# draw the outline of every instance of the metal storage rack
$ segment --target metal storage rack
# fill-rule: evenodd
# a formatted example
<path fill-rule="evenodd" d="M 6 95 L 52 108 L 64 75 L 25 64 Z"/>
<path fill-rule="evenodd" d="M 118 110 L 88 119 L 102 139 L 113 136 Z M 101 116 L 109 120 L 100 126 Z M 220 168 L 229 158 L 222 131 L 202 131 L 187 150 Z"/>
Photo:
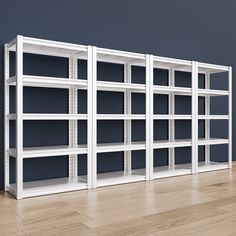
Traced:
<path fill-rule="evenodd" d="M 232 164 L 232 67 L 196 62 L 121 51 L 52 41 L 18 36 L 5 46 L 5 190 L 11 193 L 18 199 L 35 196 L 84 189 L 89 189 L 104 186 L 152 179 L 200 172 L 227 168 L 231 168 Z M 69 144 L 65 146 L 33 147 L 27 148 L 23 146 L 23 120 L 69 120 Z M 23 113 L 23 86 L 69 89 L 69 114 L 55 114 Z M 55 156 L 68 155 L 69 165 L 69 177 L 23 183 L 23 159 Z M 23 75 L 23 53 L 27 53 L 54 56 L 68 58 L 68 64 L 69 78 L 64 78 Z M 124 143 L 97 143 L 97 124 L 98 120 L 124 120 Z M 98 91 L 122 92 L 124 96 L 124 114 L 97 114 L 97 95 Z M 97 173 L 97 154 L 102 153 L 111 153 L 114 152 L 124 152 L 124 168 L 122 172 Z M 124 69 L 124 82 L 118 82 L 97 80 L 97 62 L 104 62 L 122 64 Z M 228 96 L 228 115 L 210 115 L 210 99 L 214 96 Z M 210 129 L 210 120 L 228 120 L 228 138 L 211 138 Z M 210 146 L 209 145 L 228 144 L 228 157 L 226 162 L 212 162 L 210 156 Z M 131 120 L 145 120 L 145 142 L 132 142 L 131 131 Z M 175 139 L 175 120 L 189 120 L 191 124 L 191 139 Z M 191 97 L 191 114 L 175 114 L 175 95 L 187 96 Z M 153 114 L 154 94 L 168 94 L 168 114 Z M 210 75 L 223 72 L 227 73 L 228 85 L 228 90 L 216 90 L 210 88 Z M 132 114 L 131 96 L 133 92 L 145 94 L 145 114 Z M 154 120 L 168 120 L 168 140 L 154 140 Z M 175 164 L 175 149 L 179 147 L 191 147 L 191 163 Z M 154 150 L 168 148 L 168 165 L 164 167 L 154 167 Z M 132 151 L 145 150 L 145 169 L 132 170 Z M 175 87 L 175 71 L 189 72 L 191 76 L 191 87 Z M 78 131 L 77 120 L 87 120 L 87 145 L 78 145 L 77 139 Z M 168 85 L 154 85 L 154 68 L 168 70 Z M 132 83 L 132 66 L 139 66 L 145 68 L 145 84 Z M 78 89 L 87 90 L 87 114 L 78 114 Z M 87 176 L 78 176 L 78 154 L 87 154 Z M 10 113 L 9 96 L 10 85 L 16 87 L 16 113 Z M 78 78 L 78 59 L 87 60 L 87 80 Z M 9 145 L 10 132 L 9 127 L 10 120 L 14 120 L 16 124 L 16 145 L 13 149 Z M 16 183 L 10 183 L 9 159 L 11 155 L 16 161 Z M 10 78 L 9 67 L 9 54 L 12 51 L 16 53 L 16 74 Z M 198 136 L 198 120 L 205 120 L 205 138 L 201 139 Z M 198 115 L 198 99 L 201 96 L 205 98 L 205 115 Z M 198 162 L 198 146 L 205 146 L 205 162 Z M 198 88 L 198 73 L 204 74 L 205 80 L 205 88 Z"/>

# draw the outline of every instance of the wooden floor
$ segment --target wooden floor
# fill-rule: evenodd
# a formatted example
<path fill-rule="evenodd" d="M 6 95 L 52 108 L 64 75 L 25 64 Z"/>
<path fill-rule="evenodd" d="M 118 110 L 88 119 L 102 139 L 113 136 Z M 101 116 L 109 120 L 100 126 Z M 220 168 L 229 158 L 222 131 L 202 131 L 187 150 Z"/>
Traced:
<path fill-rule="evenodd" d="M 236 166 L 235 164 L 232 171 L 227 170 L 205 173 L 194 176 L 183 176 L 153 181 L 150 183 L 143 182 L 103 188 L 89 191 L 80 191 L 21 200 L 17 201 L 7 194 L 0 193 L 0 236 L 22 235 L 39 236 L 54 235 L 60 236 L 103 235 L 156 235 L 160 236 L 167 235 L 175 236 L 192 235 L 222 236 L 227 235 L 236 235 Z"/>

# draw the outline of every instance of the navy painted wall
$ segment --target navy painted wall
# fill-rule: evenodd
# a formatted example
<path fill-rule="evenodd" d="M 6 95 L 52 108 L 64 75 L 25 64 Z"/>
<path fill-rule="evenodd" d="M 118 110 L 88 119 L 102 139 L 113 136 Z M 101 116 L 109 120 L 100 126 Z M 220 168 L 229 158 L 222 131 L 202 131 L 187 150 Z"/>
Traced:
<path fill-rule="evenodd" d="M 98 1 L 81 0 L 59 1 L 54 0 L 48 1 L 43 0 L 38 2 L 27 0 L 19 1 L 15 0 L 9 1 L 0 0 L 0 76 L 1 101 L 0 114 L 1 118 L 0 155 L 0 189 L 3 185 L 3 44 L 19 34 L 27 36 L 97 46 L 172 57 L 236 66 L 236 56 L 233 49 L 236 38 L 235 18 L 236 2 L 232 0 L 191 1 L 187 0 L 173 1 L 167 0 L 127 1 L 123 0 L 117 1 L 102 0 Z M 28 146 L 32 145 L 57 144 L 63 144 L 68 141 L 64 134 L 67 129 L 67 122 L 26 122 L 24 143 Z M 25 89 L 25 108 L 29 111 L 37 107 L 51 111 L 52 105 L 56 112 L 63 112 L 67 111 L 66 100 L 67 92 L 62 90 L 58 92 L 53 89 L 44 90 L 40 89 Z M 64 167 L 67 163 L 67 157 L 43 158 L 24 161 L 25 175 L 25 180 L 64 176 L 68 173 Z M 26 60 L 28 64 L 24 69 L 29 73 L 44 72 L 40 66 L 46 61 L 47 66 L 44 73 L 59 73 L 60 77 L 68 72 L 61 67 L 67 63 L 60 59 L 53 60 L 43 57 L 33 57 L 26 54 Z M 99 161 L 98 168 L 100 172 L 122 168 L 122 153 L 116 153 L 112 162 L 108 155 L 98 156 Z M 101 122 L 98 129 L 104 134 L 97 138 L 102 141 L 110 140 L 109 131 L 109 123 Z M 190 149 L 176 149 L 177 162 L 188 161 Z M 143 135 L 143 123 L 134 121 L 134 140 L 140 140 Z M 189 101 L 180 97 L 176 109 L 181 113 L 185 112 L 184 107 L 188 109 Z M 156 138 L 163 138 L 166 133 L 166 124 L 155 124 L 160 132 L 156 132 Z M 216 100 L 213 105 L 213 112 L 217 111 L 224 113 L 224 101 Z M 181 127 L 188 128 L 190 124 L 180 122 L 180 130 L 176 130 L 176 135 L 181 138 L 189 134 L 186 130 L 184 134 Z M 139 160 L 133 159 L 134 168 L 143 166 L 142 152 L 135 153 Z M 167 154 L 165 149 L 154 153 L 163 157 L 162 161 L 156 159 L 155 164 L 160 165 L 164 164 Z M 116 141 L 122 137 L 121 125 L 118 121 L 116 125 L 110 124 L 112 128 L 116 128 L 118 135 L 113 137 Z M 136 104 L 142 103 L 142 98 L 134 95 L 134 109 L 143 109 Z M 212 128 L 216 136 L 223 135 L 213 127 L 225 127 L 226 125 L 215 123 Z M 85 164 L 86 157 L 81 157 L 79 170 L 82 174 Z M 100 93 L 101 103 L 113 95 Z M 118 93 L 112 100 L 118 104 L 122 101 L 122 97 Z M 225 85 L 220 81 L 216 81 L 213 86 L 221 88 Z M 158 100 L 165 104 L 166 98 L 159 96 Z M 109 68 L 106 64 L 106 69 L 115 72 L 118 68 Z M 87 134 L 83 133 L 79 140 L 85 140 Z M 160 110 L 157 105 L 157 112 L 165 112 L 165 106 Z M 222 150 L 214 149 L 212 153 L 222 153 Z M 142 71 L 136 71 L 137 77 L 142 75 Z M 81 129 L 85 130 L 86 124 L 81 124 Z M 80 102 L 84 99 L 85 93 L 81 95 Z M 104 108 L 98 105 L 100 110 L 105 113 Z M 122 108 L 116 105 L 117 113 Z M 14 160 L 11 160 L 12 170 L 14 166 Z M 102 72 L 101 76 L 105 79 L 106 75 Z M 14 146 L 14 139 L 10 143 Z M 181 80 L 184 76 L 188 75 L 180 75 Z M 108 103 L 107 108 L 112 108 Z M 10 127 L 15 127 L 13 122 Z M 51 72 L 51 68 L 57 69 Z M 46 102 L 47 106 L 43 106 Z"/>

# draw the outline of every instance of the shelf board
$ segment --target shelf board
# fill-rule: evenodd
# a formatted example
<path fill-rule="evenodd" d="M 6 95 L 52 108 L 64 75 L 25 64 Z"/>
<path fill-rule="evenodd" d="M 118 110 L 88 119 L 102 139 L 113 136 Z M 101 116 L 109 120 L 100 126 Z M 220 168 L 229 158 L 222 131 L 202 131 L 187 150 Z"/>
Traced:
<path fill-rule="evenodd" d="M 87 89 L 87 80 L 79 79 L 72 79 L 66 78 L 52 77 L 40 76 L 24 75 L 22 79 L 23 83 L 23 86 L 32 87 L 37 87 L 56 88 L 61 88 L 68 89 L 72 87 L 70 86 L 73 86 L 79 89 Z M 11 85 L 16 85 L 16 76 L 14 76 L 8 79 L 8 83 Z"/>
<path fill-rule="evenodd" d="M 168 86 L 158 85 L 153 85 L 153 93 L 156 94 L 168 94 L 173 93 L 179 95 L 177 94 L 181 95 L 190 96 L 192 95 L 192 90 L 191 88 L 183 87 Z"/>
<path fill-rule="evenodd" d="M 81 55 L 81 53 L 87 55 L 87 47 L 88 46 L 75 44 L 56 41 L 27 37 L 23 36 L 23 49 L 24 53 L 28 53 L 44 55 L 53 56 L 65 57 L 69 57 L 73 54 L 74 55 Z M 9 43 L 8 43 L 10 52 L 11 51 L 16 51 L 16 38 L 15 38 Z"/>
<path fill-rule="evenodd" d="M 59 178 L 51 179 L 36 181 L 24 182 L 23 185 L 23 197 L 27 198 L 28 197 L 38 196 L 43 195 L 58 193 L 72 191 L 78 190 L 87 189 L 87 184 L 84 180 L 84 178 L 79 177 L 75 179 L 73 179 L 66 177 L 68 178 Z M 16 185 L 11 183 L 10 188 L 11 191 L 14 195 L 14 191 L 16 191 Z"/>
<path fill-rule="evenodd" d="M 200 96 L 204 96 L 208 95 L 213 96 L 228 96 L 229 94 L 230 93 L 226 90 L 222 90 L 206 89 L 198 89 L 198 95 Z"/>
<path fill-rule="evenodd" d="M 60 156 L 66 155 L 81 154 L 85 154 L 87 153 L 87 149 L 86 145 L 79 145 L 76 147 L 70 147 L 66 145 L 62 146 L 53 146 L 33 147 L 27 147 L 23 148 L 23 158 L 34 158 L 41 157 Z M 14 148 L 10 148 L 9 151 L 9 155 L 13 157 L 16 157 L 16 149 Z"/>
<path fill-rule="evenodd" d="M 190 120 L 192 119 L 192 115 L 181 115 L 175 114 L 177 115 L 160 114 L 154 114 L 153 117 L 154 120 Z"/>
<path fill-rule="evenodd" d="M 76 147 L 71 147 L 64 145 L 66 146 L 55 146 L 33 147 L 27 147 L 23 149 L 23 158 L 33 158 L 42 157 L 59 156 L 77 154 L 87 154 L 87 145 L 79 145 Z M 141 150 L 145 150 L 146 146 L 146 142 L 144 141 L 142 142 L 133 142 L 129 144 L 121 143 L 107 143 L 97 144 L 96 151 L 97 149 L 97 153 L 119 152 L 128 151 Z M 192 145 L 191 139 L 177 139 L 173 141 L 163 140 L 153 141 L 153 149 L 158 149 L 176 147 L 188 147 Z M 229 143 L 228 139 L 210 138 L 212 139 L 198 139 L 198 146 L 208 145 L 227 144 Z M 8 152 L 11 157 L 16 157 L 16 148 L 10 148 Z"/>
<path fill-rule="evenodd" d="M 211 145 L 224 144 L 228 144 L 229 142 L 229 140 L 228 139 L 216 138 L 204 139 L 200 138 L 198 141 L 198 145 L 200 146 L 207 145 Z"/>
<path fill-rule="evenodd" d="M 117 143 L 107 143 L 97 144 L 97 153 L 115 152 L 125 151 L 140 150 L 145 150 L 146 146 L 146 143 L 144 142 L 132 142 L 131 144 Z"/>
<path fill-rule="evenodd" d="M 192 95 L 192 88 L 184 87 L 167 86 L 159 85 L 155 85 L 154 84 L 153 89 L 154 94 L 168 94 L 173 93 L 177 95 L 190 96 Z M 227 90 L 223 90 L 205 89 L 198 89 L 198 96 L 205 96 L 209 95 L 210 96 L 225 96 L 229 95 L 229 92 Z"/>
<path fill-rule="evenodd" d="M 153 172 L 154 170 L 153 177 L 154 179 L 170 177 L 184 175 L 191 174 L 192 163 L 187 163 L 185 164 L 179 164 L 175 165 L 174 169 L 171 169 L 167 166 L 154 167 Z"/>
<path fill-rule="evenodd" d="M 126 173 L 125 171 L 117 171 L 113 172 L 101 173 L 97 174 L 97 187 L 101 187 L 105 186 L 121 184 L 135 182 L 141 181 L 145 180 L 145 175 L 135 171 L 131 171 L 130 173 Z"/>
<path fill-rule="evenodd" d="M 192 140 L 190 139 L 177 139 L 173 141 L 165 140 L 160 140 L 156 141 L 156 139 L 153 143 L 153 147 L 154 149 L 158 149 L 174 147 L 187 147 L 192 145 Z"/>
<path fill-rule="evenodd" d="M 128 90 L 132 90 L 134 92 L 145 93 L 146 91 L 146 86 L 145 84 L 127 83 L 121 82 L 117 82 L 97 81 L 97 90 L 102 91 L 110 91 L 125 92 L 128 88 Z"/>
<path fill-rule="evenodd" d="M 211 171 L 220 170 L 229 168 L 229 164 L 226 162 L 213 162 L 211 161 L 210 163 L 200 162 L 198 164 L 198 172 L 202 172 Z"/>
<path fill-rule="evenodd" d="M 160 114 L 154 114 L 153 117 L 154 120 L 173 120 L 171 119 L 178 120 L 190 120 L 192 119 L 192 115 L 182 115 L 174 114 L 176 115 Z M 229 116 L 227 115 L 198 115 L 198 119 L 201 120 L 207 119 L 218 120 L 225 120 L 229 119 Z"/>
<path fill-rule="evenodd" d="M 87 120 L 87 114 L 53 114 L 31 113 L 24 113 L 23 116 L 23 120 Z M 9 114 L 8 116 L 10 120 L 15 120 L 16 118 L 16 114 Z"/>
<path fill-rule="evenodd" d="M 23 120 L 87 120 L 87 114 L 50 114 L 44 113 L 46 114 L 38 113 L 24 113 L 23 116 Z M 147 119 L 145 114 L 97 114 L 97 120 L 143 120 Z M 178 115 L 158 114 L 154 114 L 153 117 L 154 120 L 191 120 L 193 116 L 189 115 Z M 207 119 L 218 120 L 228 120 L 230 116 L 226 115 L 198 115 L 198 119 L 201 120 Z M 15 120 L 16 118 L 16 114 L 9 114 L 8 116 L 9 120 Z"/>
<path fill-rule="evenodd" d="M 171 169 L 167 166 L 154 167 L 154 171 L 153 176 L 155 178 L 153 179 L 170 177 L 184 175 L 193 173 L 192 172 L 192 164 L 190 163 L 186 163 L 184 164 L 178 164 L 172 169 Z M 228 163 L 212 162 L 208 163 L 202 162 L 198 162 L 198 172 L 203 172 L 217 170 L 225 169 L 229 168 Z"/>
<path fill-rule="evenodd" d="M 228 120 L 229 118 L 229 116 L 227 115 L 198 115 L 198 119 L 202 120 L 206 119 L 217 120 Z"/>
<path fill-rule="evenodd" d="M 129 115 L 125 114 L 97 114 L 97 120 L 144 120 L 146 119 L 146 115 L 144 114 L 127 114 Z"/>

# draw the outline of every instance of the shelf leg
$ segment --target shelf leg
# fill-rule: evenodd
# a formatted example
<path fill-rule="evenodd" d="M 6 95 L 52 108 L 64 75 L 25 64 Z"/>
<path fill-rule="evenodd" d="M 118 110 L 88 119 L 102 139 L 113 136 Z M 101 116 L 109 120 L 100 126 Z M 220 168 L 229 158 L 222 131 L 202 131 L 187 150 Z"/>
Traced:
<path fill-rule="evenodd" d="M 153 180 L 154 161 L 153 160 L 153 56 L 147 54 L 146 57 L 146 180 Z"/>
<path fill-rule="evenodd" d="M 16 195 L 17 199 L 22 199 L 23 197 L 23 145 L 23 85 L 22 81 L 23 69 L 23 37 L 21 36 L 17 36 L 16 51 Z"/>
<path fill-rule="evenodd" d="M 210 164 L 210 145 L 205 145 L 205 164 L 208 165 Z M 205 113 L 206 115 L 210 115 L 210 97 L 208 94 L 205 98 Z M 211 120 L 207 119 L 205 121 L 205 138 L 208 139 L 210 138 L 210 121 Z M 210 75 L 211 74 L 207 73 L 205 75 L 205 89 L 210 89 Z"/>
<path fill-rule="evenodd" d="M 175 148 L 170 148 L 168 149 L 168 153 L 169 161 L 168 159 L 169 168 L 170 170 L 174 170 L 175 166 Z M 175 97 L 174 93 L 170 93 L 169 98 L 169 115 L 174 115 L 175 113 Z M 169 119 L 169 141 L 174 141 L 175 137 L 175 120 L 171 119 L 170 121 Z M 169 86 L 175 86 L 175 71 L 172 69 L 170 69 L 169 72 Z"/>
<path fill-rule="evenodd" d="M 97 121 L 96 117 L 97 113 L 97 88 L 96 84 L 97 80 L 97 64 L 96 47 L 90 46 L 88 46 L 88 64 L 87 62 L 88 69 L 87 67 L 88 73 L 88 126 L 87 124 L 88 130 L 88 136 L 87 134 L 88 140 L 88 160 L 87 164 L 88 168 L 88 187 L 89 189 L 94 188 L 96 188 L 97 182 Z"/>
<path fill-rule="evenodd" d="M 10 133 L 9 128 L 9 117 L 8 119 L 9 111 L 9 105 L 10 107 L 9 100 L 9 83 L 8 85 L 7 80 L 9 77 L 9 52 L 8 45 L 5 45 L 4 52 L 4 71 L 5 75 L 4 86 L 5 86 L 4 90 L 5 96 L 4 95 L 5 99 L 4 101 L 5 103 L 4 109 L 5 107 L 4 114 L 4 137 L 5 135 L 4 142 L 4 189 L 6 192 L 9 186 L 9 177 L 10 179 L 9 172 L 10 165 L 9 162 L 9 158 L 10 158 L 8 153 L 9 147 L 9 137 Z"/>
<path fill-rule="evenodd" d="M 69 123 L 69 147 L 73 147 L 77 146 L 78 140 L 78 127 L 77 120 L 70 120 Z M 77 114 L 78 112 L 77 108 L 78 106 L 78 96 L 77 91 L 79 91 L 75 88 L 71 87 L 69 90 L 69 114 Z M 69 176 L 72 182 L 73 181 L 78 178 L 78 156 L 73 154 L 74 155 L 69 155 Z M 76 58 L 72 56 L 69 59 L 69 78 L 72 79 L 77 79 L 78 75 L 78 63 L 77 58 Z"/>
<path fill-rule="evenodd" d="M 228 113 L 229 117 L 228 124 L 228 135 L 229 139 L 228 152 L 228 162 L 229 168 L 232 168 L 232 67 L 229 67 L 228 76 L 228 88 L 229 92 L 228 101 Z"/>
<path fill-rule="evenodd" d="M 198 169 L 198 91 L 198 62 L 193 61 L 192 64 L 192 173 L 195 174 L 197 173 Z"/>
<path fill-rule="evenodd" d="M 131 175 L 132 169 L 131 164 L 132 158 L 132 154 L 130 150 L 124 152 L 124 171 L 126 175 Z M 124 120 L 124 143 L 127 145 L 131 143 L 131 120 Z M 124 93 L 124 114 L 131 114 L 131 92 L 127 89 Z M 125 63 L 124 66 L 124 82 L 127 83 L 131 83 L 131 65 L 127 63 Z"/>

